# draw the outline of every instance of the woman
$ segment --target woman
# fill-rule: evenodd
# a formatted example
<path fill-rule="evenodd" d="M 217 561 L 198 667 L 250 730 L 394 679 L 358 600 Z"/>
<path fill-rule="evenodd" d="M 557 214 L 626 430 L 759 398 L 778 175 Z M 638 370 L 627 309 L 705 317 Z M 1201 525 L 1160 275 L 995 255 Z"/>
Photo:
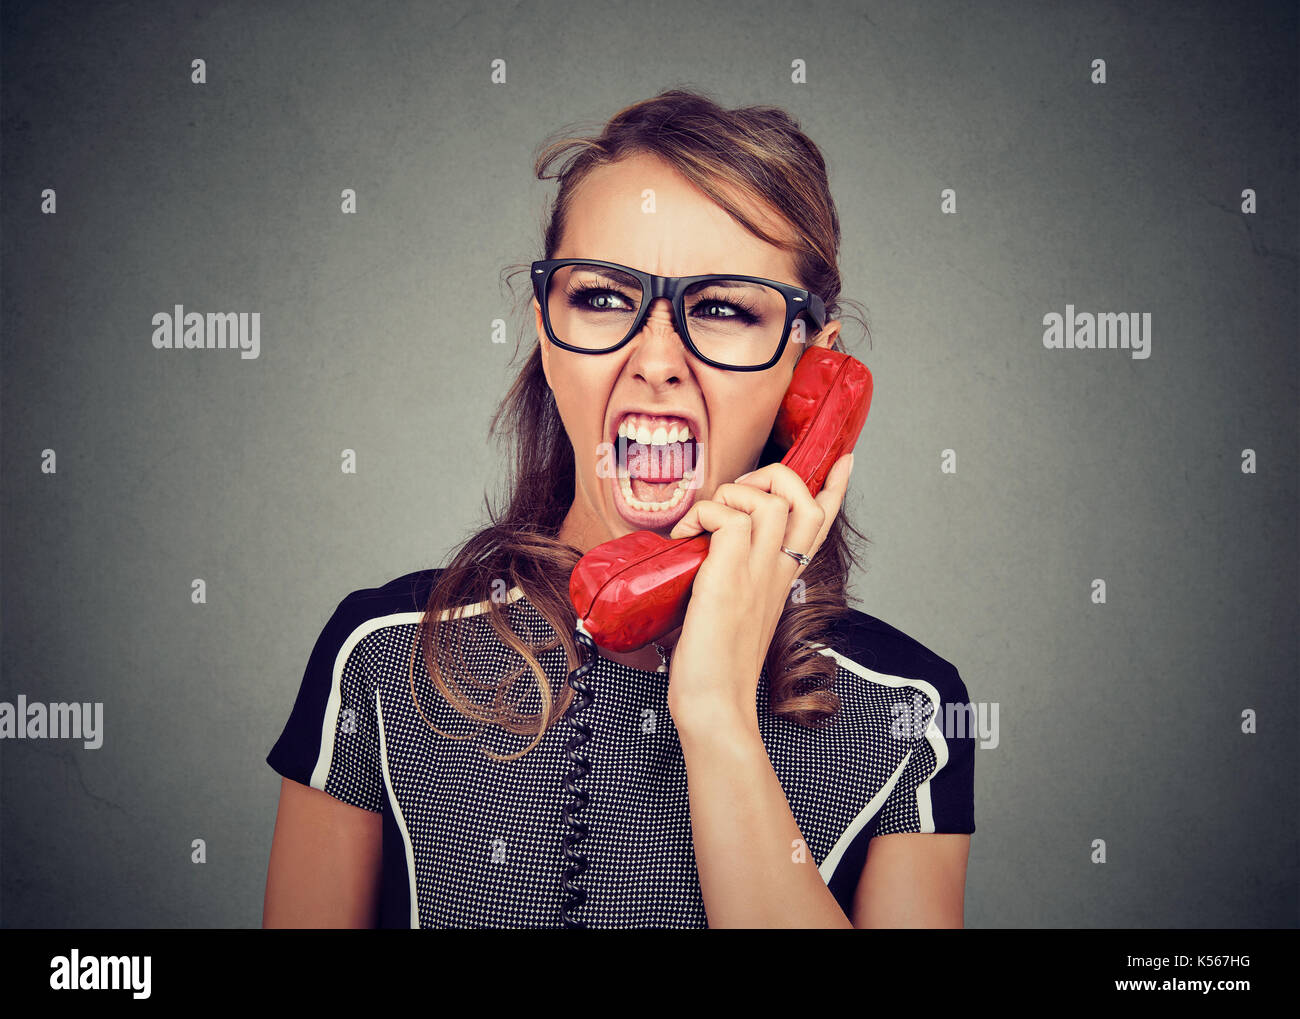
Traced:
<path fill-rule="evenodd" d="M 904 634 L 846 605 L 845 585 L 852 562 L 841 507 L 853 460 L 844 455 L 815 499 L 771 444 L 772 426 L 795 365 L 808 343 L 839 348 L 838 221 L 819 149 L 776 108 L 723 109 L 697 93 L 671 90 L 619 112 L 596 139 L 561 138 L 541 152 L 536 175 L 561 179 L 534 282 L 535 348 L 502 407 L 514 445 L 514 478 L 505 515 L 467 541 L 445 569 L 421 571 L 345 597 L 317 642 L 290 719 L 267 761 L 283 776 L 263 917 L 265 926 L 558 927 L 568 917 L 590 927 L 807 927 L 960 926 L 973 808 L 973 740 L 941 728 L 968 696 L 956 669 Z M 592 727 L 582 809 L 585 901 L 565 908 L 561 884 L 569 727 L 561 717 L 574 695 L 565 678 L 581 661 L 567 582 L 580 555 L 608 539 L 645 528 L 673 538 L 709 532 L 709 554 L 696 575 L 684 624 L 654 644 L 627 654 L 600 648 L 582 721 Z M 649 278 L 708 274 L 727 276 L 684 286 L 681 319 Z M 787 299 L 807 310 L 783 331 Z M 557 175 L 546 170 L 564 152 L 571 156 Z"/>

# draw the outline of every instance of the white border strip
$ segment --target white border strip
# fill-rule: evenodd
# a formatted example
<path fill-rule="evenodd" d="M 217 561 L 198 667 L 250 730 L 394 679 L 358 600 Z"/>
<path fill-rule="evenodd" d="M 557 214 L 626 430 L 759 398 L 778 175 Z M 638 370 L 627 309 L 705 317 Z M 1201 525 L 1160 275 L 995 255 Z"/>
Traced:
<path fill-rule="evenodd" d="M 936 721 L 940 716 L 940 699 L 937 689 L 925 680 L 899 677 L 876 672 L 828 647 L 814 644 L 815 649 L 834 658 L 847 670 L 871 682 L 895 688 L 910 686 L 918 688 L 930 699 L 934 707 L 924 735 L 935 753 L 936 767 L 917 788 L 916 796 L 921 832 L 934 833 L 934 823 L 929 782 L 948 761 L 947 743 Z M 823 879 L 829 883 L 843 855 L 859 832 L 879 810 L 896 783 L 915 748 L 912 749 L 886 785 L 863 809 L 847 827 L 819 867 Z"/>
<path fill-rule="evenodd" d="M 413 930 L 420 927 L 416 874 L 412 843 L 406 823 L 393 787 L 389 768 L 382 714 L 382 706 L 379 690 L 375 689 L 375 695 L 380 747 L 380 757 L 385 784 L 394 816 L 403 838 L 409 887 L 410 917 L 410 925 Z"/>
<path fill-rule="evenodd" d="M 343 670 L 355 646 L 369 634 L 384 627 L 419 622 L 425 614 L 419 610 L 377 617 L 367 620 L 355 628 L 341 647 L 334 663 L 331 687 L 323 717 L 319 754 L 309 782 L 309 786 L 323 791 L 332 763 L 335 736 L 341 705 L 341 683 Z M 489 600 L 469 605 L 453 607 L 441 614 L 440 619 L 445 620 L 455 612 L 458 619 L 479 615 L 489 610 Z M 514 587 L 506 596 L 507 605 L 523 595 L 521 587 Z"/>
<path fill-rule="evenodd" d="M 310 786 L 323 791 L 332 765 L 335 735 L 341 706 L 341 684 L 343 671 L 355 646 L 368 635 L 383 627 L 420 622 L 424 615 L 423 611 L 411 611 L 372 618 L 357 626 L 344 642 L 334 662 L 331 687 L 324 714 L 318 758 L 310 779 Z M 391 806 L 404 839 L 410 889 L 411 928 L 419 928 L 419 917 L 413 848 L 391 779 L 389 771 L 380 695 L 377 687 L 375 692 L 381 766 Z M 445 620 L 452 616 L 466 618 L 479 615 L 489 610 L 490 600 L 463 606 L 457 606 L 443 612 L 439 618 Z M 522 587 L 515 586 L 506 596 L 506 604 L 512 603 L 523 595 Z"/>

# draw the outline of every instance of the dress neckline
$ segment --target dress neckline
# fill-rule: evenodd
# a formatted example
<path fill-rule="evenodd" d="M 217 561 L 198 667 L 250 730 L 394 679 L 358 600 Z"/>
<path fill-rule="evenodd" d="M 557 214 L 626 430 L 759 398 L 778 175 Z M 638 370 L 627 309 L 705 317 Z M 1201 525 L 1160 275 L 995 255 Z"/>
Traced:
<path fill-rule="evenodd" d="M 632 676 L 653 678 L 661 680 L 666 683 L 669 677 L 668 672 L 660 672 L 657 668 L 649 670 L 641 669 L 616 660 L 600 653 L 598 646 L 597 654 L 601 662 L 605 664 Z M 544 622 L 545 618 L 526 595 L 520 587 L 513 588 L 507 597 L 507 604 L 512 607 L 517 606 L 526 606 L 533 616 Z"/>

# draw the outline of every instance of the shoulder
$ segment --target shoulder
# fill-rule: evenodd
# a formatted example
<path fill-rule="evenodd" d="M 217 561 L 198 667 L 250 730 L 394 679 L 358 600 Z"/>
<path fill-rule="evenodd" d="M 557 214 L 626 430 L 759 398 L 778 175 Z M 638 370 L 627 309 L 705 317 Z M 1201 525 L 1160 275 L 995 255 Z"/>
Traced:
<path fill-rule="evenodd" d="M 837 692 L 843 692 L 841 706 L 852 728 L 864 727 L 903 741 L 883 740 L 909 751 L 885 789 L 872 836 L 908 832 L 935 833 L 974 833 L 974 757 L 981 723 L 958 668 L 914 637 L 862 611 L 852 610 L 839 620 L 833 635 L 839 640 L 837 684 Z"/>
<path fill-rule="evenodd" d="M 353 590 L 340 601 L 321 633 L 318 646 L 325 652 L 350 651 L 373 634 L 382 639 L 389 628 L 417 623 L 422 620 L 433 588 L 444 572 L 444 568 L 429 568 L 404 574 L 375 587 Z M 441 621 L 451 618 L 469 620 L 475 627 L 491 606 L 489 600 L 474 602 L 467 599 L 460 599 L 440 614 Z M 521 588 L 504 591 L 504 582 L 497 581 L 502 590 L 490 592 L 489 597 L 508 604 L 520 601 Z"/>
<path fill-rule="evenodd" d="M 383 640 L 385 628 L 393 624 L 418 621 L 438 570 L 424 570 L 403 575 L 378 586 L 349 591 L 336 605 L 316 636 L 305 666 L 292 713 L 277 750 L 282 764 L 294 746 L 301 745 L 314 761 L 319 750 L 323 723 L 335 718 L 343 705 L 368 711 L 374 687 L 368 666 L 374 644 L 366 639 Z"/>
<path fill-rule="evenodd" d="M 916 638 L 874 616 L 851 607 L 836 623 L 823 646 L 823 653 L 831 654 L 847 672 L 868 680 L 892 677 L 923 682 L 933 688 L 940 703 L 963 703 L 968 701 L 968 690 L 957 668 Z"/>
<path fill-rule="evenodd" d="M 357 618 L 397 612 L 422 610 L 441 571 L 435 568 L 416 571 L 402 575 L 378 586 L 353 590 L 347 594 L 339 604 L 339 609 L 350 617 Z"/>
<path fill-rule="evenodd" d="M 402 575 L 377 586 L 352 590 L 340 600 L 319 632 L 307 662 L 292 709 L 280 735 L 266 759 L 270 766 L 283 776 L 328 793 L 345 802 L 376 812 L 383 808 L 383 783 L 377 750 L 382 730 L 378 720 L 378 687 L 373 662 L 392 625 L 418 621 L 438 571 L 426 570 Z"/>
<path fill-rule="evenodd" d="M 418 621 L 440 569 L 428 569 L 405 574 L 377 586 L 352 590 L 339 601 L 318 636 L 316 653 L 330 657 L 350 651 L 370 634 L 385 626 L 403 622 Z"/>

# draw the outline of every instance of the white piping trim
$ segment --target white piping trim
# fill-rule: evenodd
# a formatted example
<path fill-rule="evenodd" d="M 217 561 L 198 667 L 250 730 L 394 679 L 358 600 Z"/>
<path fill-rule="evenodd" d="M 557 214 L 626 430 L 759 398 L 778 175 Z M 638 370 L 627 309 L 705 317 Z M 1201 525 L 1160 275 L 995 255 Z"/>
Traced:
<path fill-rule="evenodd" d="M 332 765 L 334 742 L 341 705 L 341 686 L 343 671 L 355 646 L 368 635 L 383 627 L 420 622 L 424 615 L 423 611 L 410 611 L 371 618 L 358 625 L 343 643 L 334 662 L 330 691 L 324 713 L 318 758 L 309 781 L 310 786 L 323 791 Z M 410 885 L 411 927 L 418 928 L 419 919 L 413 850 L 408 831 L 393 788 L 389 772 L 380 696 L 377 688 L 375 694 L 381 765 L 392 808 L 404 839 Z M 464 606 L 454 606 L 439 615 L 440 622 L 450 617 L 465 618 L 476 616 L 489 610 L 490 599 Z M 516 586 L 507 593 L 505 603 L 512 603 L 523 595 L 522 587 Z"/>
<path fill-rule="evenodd" d="M 458 618 L 476 616 L 489 610 L 491 600 L 486 600 L 463 606 L 457 606 L 445 611 L 440 615 L 439 620 L 445 620 L 454 614 Z M 510 604 L 523 596 L 523 589 L 517 585 L 506 594 L 504 604 Z"/>
<path fill-rule="evenodd" d="M 358 643 L 375 630 L 388 626 L 419 622 L 425 614 L 420 610 L 377 617 L 367 620 L 354 629 L 342 645 L 334 662 L 330 692 L 324 713 L 318 757 L 309 782 L 309 786 L 323 791 L 332 763 L 335 736 L 341 705 L 341 684 L 343 670 L 352 651 Z M 489 610 L 490 600 L 463 606 L 455 606 L 443 612 L 439 618 L 442 622 L 456 613 L 456 618 L 465 618 L 479 615 Z M 506 594 L 506 604 L 512 603 L 523 595 L 522 588 L 517 586 Z"/>
<path fill-rule="evenodd" d="M 380 747 L 380 756 L 384 780 L 395 819 L 403 839 L 409 885 L 410 925 L 413 930 L 419 928 L 419 918 L 418 895 L 413 848 L 408 829 L 396 795 L 393 786 L 388 764 L 388 760 L 382 715 L 382 706 L 380 692 L 376 688 L 375 695 Z"/>
<path fill-rule="evenodd" d="M 940 699 L 937 689 L 925 680 L 893 676 L 876 672 L 823 645 L 813 645 L 814 649 L 832 657 L 847 670 L 871 682 L 895 688 L 910 686 L 918 687 L 931 701 L 934 707 L 924 735 L 934 751 L 937 766 L 917 788 L 916 799 L 921 831 L 925 833 L 933 833 L 935 828 L 930 793 L 930 780 L 948 761 L 947 743 L 936 721 L 940 716 Z M 885 787 L 875 795 L 843 832 L 819 867 L 823 879 L 829 883 L 842 857 L 855 837 L 878 811 L 893 788 L 914 751 L 915 746 L 906 756 Z"/>

